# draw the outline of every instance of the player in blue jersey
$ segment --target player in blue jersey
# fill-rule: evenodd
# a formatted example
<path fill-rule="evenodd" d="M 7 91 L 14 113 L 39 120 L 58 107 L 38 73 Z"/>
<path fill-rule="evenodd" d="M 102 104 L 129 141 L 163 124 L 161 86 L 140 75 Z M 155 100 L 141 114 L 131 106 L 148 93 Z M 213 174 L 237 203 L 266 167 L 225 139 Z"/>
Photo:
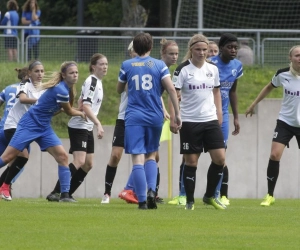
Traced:
<path fill-rule="evenodd" d="M 97 138 L 102 139 L 104 132 L 101 122 L 97 118 L 103 99 L 103 87 L 102 80 L 107 73 L 108 67 L 108 62 L 106 56 L 96 53 L 91 57 L 89 67 L 90 74 L 84 82 L 82 86 L 80 96 L 78 101 L 80 109 L 82 108 L 88 119 L 86 120 L 78 116 L 71 118 L 68 123 L 68 130 L 70 141 L 70 148 L 69 153 L 73 154 L 73 160 L 69 165 L 72 177 L 70 187 L 70 196 L 72 199 L 72 194 L 74 193 L 84 180 L 88 172 L 92 169 L 94 162 L 93 163 L 94 155 L 94 138 L 93 131 L 94 125 L 97 130 Z M 55 187 L 56 188 L 45 198 L 49 201 L 59 201 L 60 195 L 60 184 L 58 180 Z"/>
<path fill-rule="evenodd" d="M 267 188 L 268 186 L 267 194 L 260 205 L 265 207 L 269 207 L 275 203 L 274 191 L 279 174 L 280 162 L 282 156 L 285 148 L 290 146 L 289 145 L 290 140 L 295 136 L 298 144 L 298 148 L 300 148 L 300 100 L 299 96 L 300 88 L 300 45 L 296 45 L 291 48 L 289 52 L 289 57 L 290 63 L 289 67 L 284 68 L 277 71 L 270 82 L 264 87 L 246 111 L 246 118 L 248 115 L 252 116 L 255 110 L 255 106 L 269 94 L 273 90 L 279 87 L 283 87 L 283 97 L 281 107 L 274 132 L 272 141 L 271 148 L 267 170 Z"/>
<path fill-rule="evenodd" d="M 238 46 L 238 42 L 237 37 L 230 33 L 225 33 L 220 37 L 219 44 L 219 55 L 209 58 L 218 68 L 219 72 L 221 89 L 222 105 L 223 121 L 221 126 L 224 138 L 225 148 L 227 148 L 227 144 L 229 133 L 229 105 L 231 106 L 233 117 L 234 131 L 233 129 L 232 135 L 236 135 L 239 134 L 240 128 L 238 117 L 238 109 L 237 88 L 238 80 L 243 74 L 243 67 L 241 62 L 235 58 L 237 55 Z M 220 201 L 227 206 L 231 204 L 228 198 L 228 183 L 229 177 L 227 164 L 225 164 L 223 171 L 223 175 L 217 188 L 216 193 L 216 197 L 220 197 Z"/>
<path fill-rule="evenodd" d="M 155 197 L 157 196 L 155 192 L 157 173 L 157 165 L 155 159 L 156 151 L 158 150 L 160 137 L 164 118 L 161 100 L 161 96 L 164 89 L 168 92 L 175 110 L 174 124 L 176 124 L 174 132 L 178 130 L 181 126 L 181 122 L 177 100 L 176 92 L 170 78 L 170 74 L 167 66 L 163 61 L 150 57 L 150 53 L 153 45 L 153 41 L 151 35 L 147 33 L 140 33 L 133 39 L 133 49 L 139 56 L 123 62 L 120 70 L 119 79 L 117 90 L 120 95 L 124 90 L 127 83 L 128 89 L 128 103 L 125 115 L 125 152 L 132 155 L 133 168 L 132 169 L 132 177 L 140 209 L 153 209 L 157 208 Z"/>
<path fill-rule="evenodd" d="M 31 142 L 36 141 L 39 145 L 42 151 L 47 151 L 54 157 L 58 164 L 58 172 L 61 189 L 61 193 L 60 202 L 73 202 L 73 199 L 69 199 L 70 179 L 70 171 L 68 165 L 68 156 L 60 140 L 51 127 L 51 121 L 52 117 L 63 109 L 65 113 L 71 116 L 80 116 L 85 119 L 85 114 L 82 112 L 72 108 L 75 92 L 75 85 L 78 80 L 78 72 L 77 63 L 70 61 L 72 62 L 64 62 L 61 66 L 60 72 L 55 73 L 51 79 L 45 83 L 41 85 L 40 89 L 45 91 L 35 104 L 31 106 L 29 110 L 23 115 L 18 124 L 17 129 L 12 138 L 8 146 L 0 158 L 0 167 L 2 167 L 12 160 L 30 144 Z"/>
<path fill-rule="evenodd" d="M 8 59 L 10 61 L 17 61 L 18 57 L 17 52 L 17 39 L 18 33 L 17 29 L 14 29 L 13 26 L 18 26 L 19 22 L 19 15 L 17 11 L 18 11 L 19 7 L 16 1 L 17 0 L 9 0 L 7 3 L 7 7 L 8 11 L 5 13 L 4 17 L 1 22 L 1 25 L 6 26 L 8 26 L 7 29 L 4 29 L 4 34 L 7 35 L 11 35 L 7 37 L 5 37 L 5 42 L 4 40 L 5 46 L 6 51 L 7 49 Z"/>
<path fill-rule="evenodd" d="M 15 83 L 6 87 L 0 94 L 0 107 L 4 102 L 5 104 L 4 110 L 0 123 L 0 152 L 3 153 L 5 149 L 9 142 L 5 136 L 4 131 L 4 125 L 8 114 L 14 105 L 16 101 L 16 97 L 19 91 L 19 87 L 20 85 L 19 83 Z M 28 67 L 25 67 L 21 69 L 17 68 L 15 70 L 17 71 L 19 80 L 25 80 L 27 77 Z M 0 187 L 1 187 L 5 179 L 9 169 L 9 165 L 2 173 L 0 177 Z M 15 182 L 18 177 L 21 173 L 23 171 L 20 171 L 18 175 L 11 181 L 11 184 Z"/>

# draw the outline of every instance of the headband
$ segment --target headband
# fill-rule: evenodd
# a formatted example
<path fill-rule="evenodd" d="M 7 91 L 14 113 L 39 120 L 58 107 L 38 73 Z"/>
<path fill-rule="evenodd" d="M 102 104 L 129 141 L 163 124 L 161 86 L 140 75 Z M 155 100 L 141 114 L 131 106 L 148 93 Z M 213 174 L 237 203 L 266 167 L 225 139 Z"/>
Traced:
<path fill-rule="evenodd" d="M 68 64 L 65 68 L 62 69 L 63 74 L 69 67 L 74 66 L 78 66 L 76 64 L 72 63 Z"/>
<path fill-rule="evenodd" d="M 29 65 L 28 69 L 31 70 L 36 66 L 38 65 L 42 65 L 43 64 L 39 61 L 35 61 L 33 62 Z"/>
<path fill-rule="evenodd" d="M 207 44 L 208 44 L 208 42 L 201 40 L 200 40 L 193 42 L 190 46 L 190 48 L 195 44 L 199 42 L 203 42 Z"/>

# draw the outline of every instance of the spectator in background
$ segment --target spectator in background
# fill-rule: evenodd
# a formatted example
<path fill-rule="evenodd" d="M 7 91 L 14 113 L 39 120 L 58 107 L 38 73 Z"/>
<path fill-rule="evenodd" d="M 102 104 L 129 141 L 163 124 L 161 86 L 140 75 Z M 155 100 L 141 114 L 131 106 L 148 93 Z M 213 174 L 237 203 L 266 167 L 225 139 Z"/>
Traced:
<path fill-rule="evenodd" d="M 254 61 L 254 55 L 253 51 L 249 46 L 249 42 L 245 40 L 240 42 L 240 47 L 237 53 L 237 55 L 236 59 L 240 60 L 242 62 L 243 66 L 248 65 L 253 65 Z"/>
<path fill-rule="evenodd" d="M 40 25 L 40 21 L 41 11 L 36 0 L 27 0 L 23 6 L 22 9 L 22 17 L 21 21 L 23 25 L 32 26 L 38 26 Z M 39 43 L 40 39 L 39 34 L 40 36 L 40 30 L 38 29 L 33 29 L 31 30 L 27 29 L 29 30 L 25 30 L 25 40 L 29 35 L 33 35 L 38 37 L 32 37 L 28 39 L 28 60 L 31 60 L 31 55 L 33 52 L 33 56 L 36 61 L 39 57 Z"/>
<path fill-rule="evenodd" d="M 17 55 L 17 39 L 18 33 L 17 29 L 13 29 L 12 25 L 13 26 L 18 26 L 19 22 L 19 16 L 17 10 L 18 12 L 19 7 L 16 1 L 17 0 L 9 0 L 7 3 L 7 10 L 8 10 L 5 14 L 3 20 L 1 21 L 1 25 L 5 26 L 5 24 L 8 28 L 4 30 L 4 34 L 10 36 L 5 37 L 5 49 L 7 50 L 8 58 L 9 61 L 17 61 L 18 56 Z"/>

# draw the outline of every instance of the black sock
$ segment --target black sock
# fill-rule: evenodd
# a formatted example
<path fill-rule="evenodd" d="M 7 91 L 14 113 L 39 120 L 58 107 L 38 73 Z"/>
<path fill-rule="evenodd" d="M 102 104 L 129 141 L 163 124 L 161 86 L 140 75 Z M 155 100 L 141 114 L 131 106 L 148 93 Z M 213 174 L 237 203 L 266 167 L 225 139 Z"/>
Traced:
<path fill-rule="evenodd" d="M 72 162 L 71 164 L 70 162 L 69 167 L 71 174 L 71 178 L 77 170 L 74 164 Z M 53 191 L 50 193 L 60 193 L 60 184 L 59 180 L 58 180 Z"/>
<path fill-rule="evenodd" d="M 29 159 L 21 156 L 18 156 L 14 161 L 9 168 L 9 170 L 6 176 L 4 183 L 10 185 L 14 177 L 20 172 L 27 162 L 28 160 Z"/>
<path fill-rule="evenodd" d="M 3 172 L 0 177 L 0 188 L 4 182 L 6 177 L 9 170 L 9 166 L 7 166 L 7 167 Z"/>
<path fill-rule="evenodd" d="M 274 191 L 275 187 L 279 174 L 279 161 L 274 161 L 270 159 L 269 162 L 267 170 L 267 174 L 268 188 L 268 194 L 271 196 L 273 196 Z"/>
<path fill-rule="evenodd" d="M 207 175 L 207 184 L 205 196 L 209 198 L 213 197 L 215 192 L 215 190 L 219 182 L 222 175 L 223 169 L 223 165 L 218 165 L 212 162 L 208 170 Z"/>
<path fill-rule="evenodd" d="M 182 162 L 180 166 L 179 182 L 179 194 L 181 190 L 181 183 L 183 174 L 184 162 Z"/>
<path fill-rule="evenodd" d="M 221 197 L 224 196 L 226 196 L 228 199 L 228 188 L 229 174 L 227 164 L 223 169 L 223 179 L 222 181 L 220 193 Z"/>
<path fill-rule="evenodd" d="M 197 167 L 194 167 L 186 165 L 184 167 L 183 175 L 183 179 L 186 193 L 187 201 L 188 202 L 194 202 L 194 195 L 196 179 L 196 173 Z"/>
<path fill-rule="evenodd" d="M 159 166 L 157 169 L 157 177 L 156 184 L 156 188 L 155 193 L 156 191 L 156 196 L 158 196 L 158 193 L 160 181 L 160 177 Z"/>
<path fill-rule="evenodd" d="M 71 179 L 70 188 L 69 194 L 72 195 L 74 193 L 84 180 L 85 176 L 86 178 L 87 173 L 81 168 L 79 168 L 72 177 Z"/>
<path fill-rule="evenodd" d="M 107 165 L 105 177 L 105 190 L 104 194 L 109 194 L 107 195 L 111 196 L 111 191 L 114 179 L 116 174 L 117 168 L 118 167 L 112 167 L 108 165 Z"/>

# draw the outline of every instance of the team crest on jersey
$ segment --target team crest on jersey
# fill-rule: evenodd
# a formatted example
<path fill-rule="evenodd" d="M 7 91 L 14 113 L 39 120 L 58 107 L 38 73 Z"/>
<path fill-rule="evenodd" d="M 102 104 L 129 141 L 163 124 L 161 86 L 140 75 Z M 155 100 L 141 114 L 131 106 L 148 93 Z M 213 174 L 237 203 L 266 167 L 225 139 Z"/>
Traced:
<path fill-rule="evenodd" d="M 212 78 L 213 76 L 214 75 L 210 72 L 207 72 L 206 75 L 207 78 Z"/>
<path fill-rule="evenodd" d="M 150 61 L 148 61 L 147 63 L 146 61 L 146 66 L 150 68 L 152 68 L 154 66 L 154 62 Z"/>
<path fill-rule="evenodd" d="M 235 69 L 232 70 L 232 75 L 235 76 L 237 75 L 237 70 Z"/>

